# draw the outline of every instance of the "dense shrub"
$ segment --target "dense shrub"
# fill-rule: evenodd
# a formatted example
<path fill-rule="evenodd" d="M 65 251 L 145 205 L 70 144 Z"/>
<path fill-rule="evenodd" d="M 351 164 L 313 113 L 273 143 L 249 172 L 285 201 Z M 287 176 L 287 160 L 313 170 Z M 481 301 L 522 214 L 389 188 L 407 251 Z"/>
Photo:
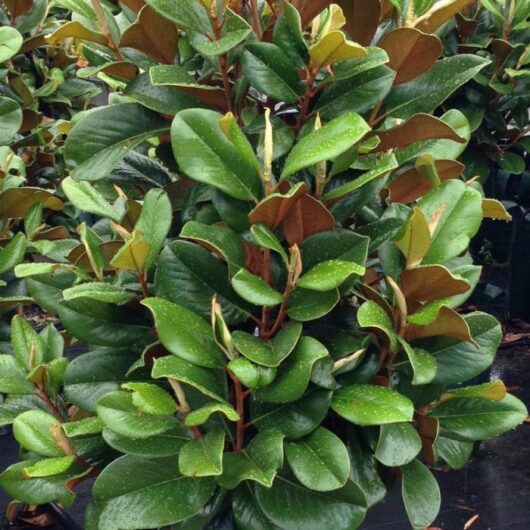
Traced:
<path fill-rule="evenodd" d="M 86 529 L 237 527 L 243 529 L 358 528 L 368 508 L 378 502 L 397 479 L 412 527 L 425 528 L 437 517 L 440 491 L 429 466 L 444 465 L 457 470 L 469 460 L 475 442 L 495 437 L 521 424 L 528 412 L 500 381 L 468 383 L 490 367 L 502 337 L 499 322 L 485 313 L 459 311 L 477 284 L 481 273 L 466 250 L 484 218 L 510 219 L 500 202 L 484 198 L 481 187 L 458 158 L 472 159 L 471 132 L 488 130 L 489 111 L 472 94 L 498 90 L 506 77 L 526 83 L 521 53 L 503 74 L 493 68 L 489 41 L 467 51 L 464 29 L 470 24 L 467 1 L 429 2 L 327 1 L 161 0 L 4 2 L 0 32 L 2 75 L 0 150 L 1 309 L 6 318 L 0 361 L 0 424 L 12 424 L 22 459 L 0 474 L 0 486 L 21 504 L 72 503 L 77 484 L 96 476 L 86 517 Z M 526 150 L 517 94 L 511 94 L 510 112 L 502 116 L 509 135 L 513 119 L 521 135 L 509 148 Z M 40 330 L 27 319 L 32 306 L 52 320 Z M 496 6 L 490 0 L 475 17 L 488 21 Z M 70 361 L 64 348 L 79 344 L 85 351 Z M 526 18 L 517 11 L 512 23 L 526 25 Z M 500 31 L 495 20 L 486 31 Z"/>

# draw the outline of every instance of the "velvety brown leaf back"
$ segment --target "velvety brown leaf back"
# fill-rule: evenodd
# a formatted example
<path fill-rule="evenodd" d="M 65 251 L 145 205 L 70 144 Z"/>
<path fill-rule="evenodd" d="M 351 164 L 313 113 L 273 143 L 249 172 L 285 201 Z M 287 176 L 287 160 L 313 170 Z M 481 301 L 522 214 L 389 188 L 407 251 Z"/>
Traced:
<path fill-rule="evenodd" d="M 385 50 L 389 57 L 389 61 L 388 66 L 396 71 L 396 76 L 393 84 L 399 84 L 404 83 L 428 71 L 442 53 L 442 45 L 437 36 L 425 34 L 415 28 L 398 28 L 388 33 L 378 42 L 377 46 Z"/>

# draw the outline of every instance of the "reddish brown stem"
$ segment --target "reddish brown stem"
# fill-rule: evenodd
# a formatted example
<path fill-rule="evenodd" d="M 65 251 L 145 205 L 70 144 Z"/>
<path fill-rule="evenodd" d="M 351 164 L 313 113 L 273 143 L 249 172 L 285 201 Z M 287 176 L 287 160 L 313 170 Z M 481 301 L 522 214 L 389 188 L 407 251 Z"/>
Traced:
<path fill-rule="evenodd" d="M 274 336 L 279 330 L 283 324 L 287 315 L 289 299 L 294 286 L 288 283 L 284 292 L 284 298 L 276 319 L 273 326 L 269 331 L 264 334 L 264 338 L 268 339 Z"/>
<path fill-rule="evenodd" d="M 223 86 L 227 107 L 228 112 L 234 113 L 233 112 L 231 97 L 231 89 L 229 79 L 227 63 L 227 54 L 219 55 L 219 63 L 221 71 Z M 212 17 L 212 24 L 216 40 L 219 40 L 222 36 L 222 25 L 217 16 L 216 15 Z"/>
<path fill-rule="evenodd" d="M 56 418 L 62 422 L 64 419 L 64 417 L 57 405 L 51 400 L 45 391 L 41 388 L 39 388 L 37 394 L 40 399 L 45 403 Z"/>
<path fill-rule="evenodd" d="M 313 96 L 313 87 L 316 73 L 311 70 L 308 74 L 306 86 L 306 91 L 302 103 L 295 130 L 299 131 L 304 124 L 307 119 L 308 112 L 310 103 Z"/>
<path fill-rule="evenodd" d="M 191 430 L 193 433 L 196 439 L 198 439 L 202 437 L 202 434 L 199 428 L 200 427 L 194 426 L 196 427 L 192 427 Z"/>
<path fill-rule="evenodd" d="M 143 298 L 147 298 L 149 297 L 149 293 L 147 287 L 147 273 L 145 272 L 138 272 L 138 277 L 142 293 Z"/>

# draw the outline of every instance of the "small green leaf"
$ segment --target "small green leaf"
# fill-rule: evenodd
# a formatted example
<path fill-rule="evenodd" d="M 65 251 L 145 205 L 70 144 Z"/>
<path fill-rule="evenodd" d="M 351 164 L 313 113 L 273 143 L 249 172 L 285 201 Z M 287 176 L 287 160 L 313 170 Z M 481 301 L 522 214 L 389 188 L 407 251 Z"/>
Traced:
<path fill-rule="evenodd" d="M 117 391 L 108 393 L 98 400 L 96 409 L 99 417 L 106 426 L 118 434 L 126 437 L 135 438 L 148 438 L 155 435 L 163 433 L 175 427 L 178 422 L 177 418 L 170 416 L 158 416 L 147 414 L 140 414 L 133 403 L 133 397 L 130 393 Z"/>
<path fill-rule="evenodd" d="M 217 480 L 222 487 L 228 489 L 233 489 L 239 485 L 242 481 L 249 480 L 257 482 L 269 488 L 271 487 L 276 476 L 277 471 L 283 464 L 284 455 L 283 448 L 284 435 L 275 430 L 271 430 L 259 434 L 255 436 L 243 452 L 235 453 L 225 453 L 223 456 L 223 473 Z"/>
<path fill-rule="evenodd" d="M 23 258 L 26 252 L 27 242 L 25 235 L 20 232 L 13 237 L 5 247 L 0 250 L 0 275 L 15 267 Z"/>
<path fill-rule="evenodd" d="M 241 269 L 231 280 L 232 286 L 237 293 L 246 301 L 255 305 L 272 306 L 281 304 L 283 300 L 283 295 L 275 290 L 266 282 L 261 278 L 251 273 L 245 269 Z"/>
<path fill-rule="evenodd" d="M 4 63 L 12 57 L 17 54 L 21 47 L 23 42 L 23 37 L 17 29 L 9 26 L 0 27 L 0 63 Z"/>
<path fill-rule="evenodd" d="M 15 138 L 22 124 L 23 116 L 22 109 L 18 103 L 13 99 L 4 96 L 0 96 L 0 145 L 9 145 Z M 1 54 L 2 47 L 0 43 L 0 52 Z M 5 28 L 0 27 L 0 31 Z"/>
<path fill-rule="evenodd" d="M 93 416 L 74 421 L 67 422 L 62 425 L 62 427 L 66 435 L 70 438 L 94 434 L 98 434 L 102 432 L 104 425 L 100 418 Z"/>
<path fill-rule="evenodd" d="M 413 460 L 417 456 L 421 449 L 422 445 L 421 439 L 417 431 L 410 423 L 403 422 L 401 423 L 392 423 L 381 426 L 378 442 L 375 451 L 375 457 L 384 465 L 390 467 L 395 467 L 407 464 Z"/>
<path fill-rule="evenodd" d="M 414 374 L 412 381 L 412 385 L 424 385 L 430 383 L 436 377 L 437 367 L 436 360 L 434 356 L 426 350 L 412 346 L 401 338 L 400 341 L 410 361 Z"/>
<path fill-rule="evenodd" d="M 251 402 L 251 415 L 253 424 L 262 432 L 273 429 L 279 430 L 290 440 L 295 440 L 304 436 L 315 430 L 325 418 L 330 406 L 332 392 L 328 390 L 315 388 L 307 392 L 300 400 L 282 405 L 263 403 L 256 401 Z"/>
<path fill-rule="evenodd" d="M 51 457 L 63 457 L 64 453 L 55 442 L 52 433 L 52 428 L 57 428 L 60 424 L 56 418 L 49 414 L 38 410 L 32 410 L 23 413 L 18 416 L 13 423 L 13 433 L 15 438 L 20 445 L 27 450 L 42 456 Z"/>
<path fill-rule="evenodd" d="M 36 391 L 34 385 L 26 381 L 27 374 L 22 367 L 12 355 L 1 354 L 0 357 L 0 392 L 6 394 L 29 395 L 33 394 Z"/>
<path fill-rule="evenodd" d="M 283 403 L 295 401 L 301 398 L 308 386 L 313 366 L 317 360 L 321 359 L 329 355 L 328 351 L 320 342 L 313 338 L 309 337 L 301 337 L 294 350 L 284 362 L 280 366 L 274 380 L 271 384 L 257 389 L 253 393 L 254 397 L 260 401 L 272 403 Z"/>
<path fill-rule="evenodd" d="M 97 282 L 79 284 L 64 290 L 62 294 L 65 300 L 72 300 L 78 298 L 88 298 L 102 302 L 118 304 L 123 304 L 136 297 L 135 293 L 126 291 L 126 290 L 118 286 L 112 284 Z"/>
<path fill-rule="evenodd" d="M 294 474 L 301 484 L 314 491 L 328 491 L 335 490 L 345 485 L 350 475 L 350 464 L 348 452 L 345 446 L 337 436 L 326 429 L 320 427 L 305 438 L 286 444 L 285 449 L 287 460 Z"/>
<path fill-rule="evenodd" d="M 223 413 L 230 421 L 238 421 L 240 418 L 239 414 L 235 411 L 233 407 L 225 403 L 210 403 L 192 411 L 186 415 L 185 424 L 190 427 L 198 426 L 207 422 L 213 413 Z"/>
<path fill-rule="evenodd" d="M 435 519 L 439 512 L 441 501 L 441 497 L 439 487 L 435 478 L 426 466 L 417 460 L 415 460 L 401 467 L 402 477 L 402 494 L 407 514 L 413 528 L 417 530 L 428 527 Z"/>
<path fill-rule="evenodd" d="M 278 367 L 284 360 L 294 349 L 302 333 L 302 324 L 295 322 L 290 322 L 282 328 L 278 334 L 271 341 L 265 341 L 255 336 L 245 332 L 239 331 L 235 331 L 232 336 L 234 344 L 237 350 L 250 360 L 260 365 L 271 367 Z"/>
<path fill-rule="evenodd" d="M 218 401 L 225 402 L 224 396 L 225 392 L 224 388 L 218 373 L 203 367 L 198 366 L 176 356 L 169 355 L 155 360 L 152 372 L 152 376 L 154 379 L 163 377 L 173 379 L 191 386 L 200 392 Z"/>
<path fill-rule="evenodd" d="M 222 366 L 224 358 L 223 354 L 215 342 L 212 333 L 211 328 L 203 319 L 187 309 L 159 298 L 149 298 L 142 301 L 142 304 L 149 308 L 153 314 L 160 342 L 173 354 L 199 366 L 210 367 Z"/>
<path fill-rule="evenodd" d="M 335 392 L 331 407 L 338 414 L 354 424 L 365 426 L 370 425 L 381 425 L 412 420 L 414 410 L 413 405 L 408 398 L 389 388 L 366 384 L 355 384 L 343 388 Z"/>
<path fill-rule="evenodd" d="M 287 103 L 296 103 L 303 92 L 303 88 L 295 68 L 288 55 L 277 45 L 264 42 L 248 44 L 241 58 L 244 75 L 255 89 L 278 101 L 283 101 Z"/>
<path fill-rule="evenodd" d="M 23 476 L 30 478 L 43 478 L 61 474 L 68 470 L 75 460 L 73 456 L 67 456 L 61 457 L 40 460 L 24 468 L 22 471 Z"/>
<path fill-rule="evenodd" d="M 369 125 L 356 113 L 346 113 L 328 123 L 321 128 L 310 133 L 297 143 L 289 155 L 282 170 L 281 179 L 285 179 L 300 170 L 326 160 L 330 160 L 338 156 L 360 140 L 370 129 Z"/>
<path fill-rule="evenodd" d="M 357 317 L 360 327 L 375 328 L 383 331 L 390 341 L 391 349 L 396 352 L 398 345 L 398 337 L 394 328 L 394 326 L 387 312 L 377 303 L 371 300 L 368 300 L 362 304 L 357 313 Z"/>
<path fill-rule="evenodd" d="M 338 289 L 323 292 L 298 288 L 296 288 L 291 295 L 289 302 L 289 308 L 288 313 L 291 318 L 302 322 L 314 320 L 324 316 L 332 310 L 339 302 L 340 296 Z"/>
<path fill-rule="evenodd" d="M 158 415 L 169 415 L 174 414 L 177 410 L 177 406 L 171 395 L 161 388 L 153 384 L 134 382 L 123 384 L 121 388 L 132 391 L 132 401 L 134 406 L 141 412 L 145 414 Z"/>
<path fill-rule="evenodd" d="M 221 430 L 215 429 L 196 439 L 188 442 L 182 448 L 179 454 L 179 470 L 183 475 L 191 477 L 203 477 L 221 475 L 223 471 L 223 465 L 222 463 L 225 440 L 225 433 Z"/>
<path fill-rule="evenodd" d="M 333 290 L 341 285 L 352 275 L 363 276 L 366 269 L 362 266 L 350 261 L 336 260 L 329 260 L 317 264 L 300 278 L 297 285 L 302 288 L 321 292 Z"/>
<path fill-rule="evenodd" d="M 289 260 L 288 256 L 286 252 L 272 230 L 269 227 L 262 223 L 258 223 L 251 226 L 251 233 L 254 239 L 259 246 L 275 251 L 280 255 L 285 265 L 288 266 Z"/>
<path fill-rule="evenodd" d="M 43 362 L 45 352 L 44 343 L 41 337 L 33 329 L 30 324 L 19 315 L 15 315 L 11 322 L 11 341 L 14 355 L 20 366 L 28 370 L 32 369 Z"/>

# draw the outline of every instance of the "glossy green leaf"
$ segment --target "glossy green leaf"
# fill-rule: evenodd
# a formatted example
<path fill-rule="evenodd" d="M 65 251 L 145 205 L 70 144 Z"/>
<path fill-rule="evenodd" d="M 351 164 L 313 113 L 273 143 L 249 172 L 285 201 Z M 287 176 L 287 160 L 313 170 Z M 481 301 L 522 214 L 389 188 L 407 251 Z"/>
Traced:
<path fill-rule="evenodd" d="M 21 47 L 23 42 L 23 37 L 17 29 L 9 26 L 0 27 L 0 64 L 8 60 L 16 54 L 17 54 Z"/>
<path fill-rule="evenodd" d="M 371 300 L 368 300 L 362 304 L 357 313 L 357 317 L 360 327 L 374 328 L 382 331 L 389 339 L 391 348 L 394 352 L 398 347 L 398 337 L 394 328 L 394 326 L 387 312 L 377 303 Z"/>
<path fill-rule="evenodd" d="M 387 492 L 386 488 L 381 479 L 378 472 L 378 465 L 371 449 L 361 444 L 361 441 L 357 435 L 357 431 L 351 431 L 348 440 L 348 446 L 351 462 L 351 478 L 361 488 L 367 499 L 367 506 L 370 507 L 382 500 Z"/>
<path fill-rule="evenodd" d="M 22 123 L 22 109 L 16 101 L 8 97 L 0 96 L 0 145 L 9 145 L 14 139 Z M 1 30 L 6 28 L 0 28 Z"/>
<path fill-rule="evenodd" d="M 320 427 L 308 436 L 302 439 L 286 444 L 285 449 L 287 460 L 294 474 L 301 484 L 314 491 L 329 491 L 338 489 L 345 485 L 350 475 L 350 463 L 347 448 L 336 435 L 326 429 Z"/>
<path fill-rule="evenodd" d="M 125 156 L 128 152 L 143 142 L 168 130 L 168 123 L 153 112 L 136 103 L 124 103 L 100 108 L 92 111 L 81 118 L 75 125 L 69 135 L 64 150 L 64 157 L 72 178 L 76 180 L 98 180 L 107 176 Z M 94 135 L 95 130 L 105 131 L 105 134 Z"/>
<path fill-rule="evenodd" d="M 474 447 L 474 442 L 455 440 L 441 436 L 438 436 L 435 442 L 434 447 L 435 454 L 440 458 L 444 460 L 451 469 L 457 470 L 463 468 L 468 462 L 472 455 Z"/>
<path fill-rule="evenodd" d="M 185 422 L 186 425 L 192 427 L 201 425 L 207 422 L 214 413 L 222 413 L 231 421 L 238 421 L 240 417 L 233 407 L 225 403 L 210 403 L 192 411 L 186 415 Z"/>
<path fill-rule="evenodd" d="M 0 357 L 0 392 L 6 394 L 12 394 L 29 395 L 34 393 L 35 389 L 34 385 L 26 381 L 26 372 L 13 356 L 1 354 Z"/>
<path fill-rule="evenodd" d="M 418 530 L 429 526 L 435 519 L 438 514 L 441 503 L 441 499 L 439 487 L 435 478 L 426 466 L 417 460 L 415 460 L 401 467 L 402 477 L 402 495 L 408 517 L 413 528 Z"/>
<path fill-rule="evenodd" d="M 14 355 L 19 365 L 29 370 L 42 363 L 44 358 L 45 352 L 44 343 L 42 339 L 33 329 L 29 323 L 19 315 L 15 315 L 12 320 L 10 329 L 11 335 L 11 341 Z"/>
<path fill-rule="evenodd" d="M 102 434 L 103 438 L 108 445 L 119 452 L 147 458 L 162 458 L 177 455 L 183 446 L 190 441 L 191 433 L 182 427 L 178 425 L 176 427 L 162 433 L 147 438 L 135 439 L 120 435 L 109 429 L 105 429 Z"/>
<path fill-rule="evenodd" d="M 202 5 L 197 3 L 192 0 L 182 0 L 176 3 L 171 0 L 147 0 L 147 4 L 151 6 L 155 10 L 166 18 L 174 22 L 180 28 L 186 30 L 192 30 L 207 33 L 212 31 L 207 11 Z"/>
<path fill-rule="evenodd" d="M 303 35 L 301 19 L 299 12 L 291 3 L 287 2 L 283 5 L 283 9 L 274 27 L 273 34 L 273 42 L 283 50 L 284 52 L 297 67 L 304 67 L 308 58 L 308 50 Z"/>
<path fill-rule="evenodd" d="M 408 357 L 414 373 L 412 381 L 412 385 L 424 385 L 433 381 L 436 376 L 437 368 L 436 360 L 434 356 L 424 349 L 413 347 L 405 341 L 401 339 L 400 341 Z"/>
<path fill-rule="evenodd" d="M 120 222 L 122 216 L 119 211 L 115 208 L 88 182 L 76 182 L 71 177 L 67 177 L 62 182 L 62 188 L 69 201 L 81 211 L 92 213 L 101 217 L 108 218 L 118 223 Z"/>
<path fill-rule="evenodd" d="M 244 357 L 239 357 L 228 364 L 229 369 L 245 387 L 252 389 L 270 384 L 274 380 L 276 373 L 276 369 L 255 364 Z"/>
<path fill-rule="evenodd" d="M 28 467 L 28 461 L 22 461 L 8 467 L 0 476 L 0 487 L 12 497 L 23 503 L 38 505 L 42 505 L 50 502 L 59 501 L 63 506 L 68 507 L 72 505 L 75 496 L 71 489 L 67 488 L 67 484 L 70 480 L 87 473 L 75 468 L 71 468 L 64 473 L 50 477 L 36 478 L 32 479 L 24 478 L 23 474 L 23 470 Z"/>
<path fill-rule="evenodd" d="M 338 530 L 348 530 L 359 527 L 364 517 L 366 510 L 366 500 L 362 492 L 357 485 L 350 481 L 341 489 L 330 492 L 314 492 L 295 482 L 278 476 L 273 488 L 267 489 L 259 486 L 256 490 L 258 503 L 267 517 L 284 530 L 298 530 L 302 528 L 309 530 L 319 530 L 328 527 Z"/>
<path fill-rule="evenodd" d="M 231 280 L 232 286 L 239 296 L 248 302 L 255 305 L 274 306 L 282 303 L 283 299 L 283 295 L 275 290 L 266 282 L 261 278 L 251 273 L 245 269 L 241 269 Z"/>
<path fill-rule="evenodd" d="M 244 267 L 245 259 L 242 238 L 234 231 L 224 226 L 216 225 L 208 225 L 194 221 L 190 221 L 183 226 L 180 237 L 201 243 L 209 248 L 214 248 L 224 259 L 227 263 L 231 274 L 235 274 L 240 268 Z"/>
<path fill-rule="evenodd" d="M 307 392 L 300 400 L 281 405 L 264 403 L 257 401 L 251 402 L 251 415 L 253 424 L 262 432 L 273 429 L 279 430 L 290 440 L 295 440 L 308 434 L 318 427 L 325 417 L 330 407 L 332 391 L 324 389 L 314 389 Z"/>
<path fill-rule="evenodd" d="M 352 181 L 332 189 L 324 194 L 323 199 L 327 201 L 340 198 L 356 190 L 375 179 L 383 176 L 387 174 L 398 166 L 397 160 L 393 154 L 392 154 L 383 158 L 376 164 L 374 168 L 363 174 Z"/>
<path fill-rule="evenodd" d="M 35 462 L 26 467 L 21 471 L 23 475 L 28 478 L 43 478 L 61 474 L 67 471 L 71 466 L 75 460 L 73 456 L 67 456 L 61 457 L 40 460 Z"/>
<path fill-rule="evenodd" d="M 333 397 L 331 407 L 335 412 L 349 421 L 358 425 L 382 425 L 391 423 L 411 421 L 413 416 L 414 409 L 410 400 L 394 390 L 381 386 L 362 384 L 354 384 L 336 391 Z"/>
<path fill-rule="evenodd" d="M 256 197 L 260 187 L 259 166 L 257 160 L 247 139 L 236 124 L 232 126 L 227 134 L 223 128 L 223 115 L 213 111 L 200 109 L 188 109 L 180 112 L 176 115 L 171 128 L 171 136 L 174 155 L 181 170 L 191 178 L 218 188 L 232 197 L 237 199 L 248 200 Z"/>
<path fill-rule="evenodd" d="M 441 431 L 447 435 L 468 441 L 475 441 L 484 440 L 496 437 L 516 427 L 526 419 L 528 413 L 524 404 L 513 396 L 507 395 L 502 401 L 494 401 L 483 398 L 461 398 L 448 400 L 431 409 L 429 414 L 439 419 Z"/>
<path fill-rule="evenodd" d="M 63 430 L 68 437 L 72 438 L 94 434 L 98 434 L 102 432 L 104 425 L 102 421 L 96 416 L 91 416 L 79 420 L 66 422 L 62 426 Z"/>
<path fill-rule="evenodd" d="M 165 432 L 175 427 L 178 421 L 175 417 L 169 415 L 163 416 L 139 413 L 133 402 L 133 396 L 129 393 L 119 391 L 108 393 L 98 400 L 96 409 L 99 417 L 108 428 L 120 435 L 135 439 L 139 439 L 148 438 Z"/>
<path fill-rule="evenodd" d="M 223 473 L 217 480 L 223 488 L 229 489 L 233 489 L 245 480 L 255 481 L 269 488 L 271 487 L 276 476 L 277 470 L 282 466 L 284 457 L 283 442 L 284 436 L 279 431 L 271 430 L 259 434 L 255 436 L 244 451 L 237 453 L 225 453 L 223 456 Z"/>
<path fill-rule="evenodd" d="M 96 412 L 96 401 L 107 393 L 118 390 L 123 382 L 127 379 L 126 374 L 132 363 L 137 359 L 138 355 L 128 349 L 106 349 L 102 348 L 79 356 L 70 362 L 65 373 L 65 397 L 74 405 L 87 412 Z"/>
<path fill-rule="evenodd" d="M 303 92 L 303 88 L 290 57 L 278 45 L 264 42 L 260 42 L 247 45 L 241 59 L 244 74 L 251 85 L 257 90 L 278 101 L 283 101 L 287 103 L 296 103 Z"/>
<path fill-rule="evenodd" d="M 221 430 L 215 429 L 208 432 L 199 438 L 188 442 L 182 448 L 179 454 L 179 470 L 183 475 L 191 477 L 203 477 L 221 475 L 223 470 L 222 460 L 225 441 L 225 433 Z"/>
<path fill-rule="evenodd" d="M 214 492 L 214 483 L 207 479 L 189 478 L 179 474 L 175 458 L 148 459 L 130 455 L 126 455 L 114 461 L 106 467 L 94 484 L 93 491 L 94 498 L 99 508 L 98 522 L 101 528 L 121 528 L 125 530 L 155 528 L 172 524 L 186 519 L 196 514 Z"/>
<path fill-rule="evenodd" d="M 157 295 L 171 301 L 178 301 L 179 305 L 188 309 L 201 316 L 206 320 L 210 321 L 212 299 L 215 294 L 222 309 L 224 318 L 228 325 L 236 324 L 248 318 L 251 307 L 236 294 L 229 282 L 229 275 L 227 266 L 209 251 L 194 243 L 183 241 L 175 241 L 162 251 L 156 271 L 155 280 Z"/>
<path fill-rule="evenodd" d="M 330 160 L 338 156 L 360 140 L 370 129 L 369 125 L 356 113 L 346 113 L 328 123 L 321 128 L 310 133 L 297 143 L 288 156 L 281 174 L 281 179 L 285 179 L 300 170 L 326 160 Z"/>
<path fill-rule="evenodd" d="M 300 288 L 324 292 L 332 290 L 343 284 L 350 276 L 355 275 L 362 276 L 366 272 L 364 267 L 351 261 L 335 260 L 327 260 L 316 265 L 306 273 L 302 275 L 297 284 Z"/>
<path fill-rule="evenodd" d="M 262 247 L 273 250 L 279 254 L 287 267 L 288 265 L 289 259 L 286 252 L 278 239 L 274 233 L 269 227 L 262 223 L 252 224 L 250 230 L 252 235 L 257 244 Z"/>
<path fill-rule="evenodd" d="M 381 426 L 379 437 L 375 451 L 375 457 L 384 465 L 390 467 L 395 467 L 407 464 L 413 460 L 417 456 L 421 449 L 422 444 L 420 436 L 412 424 L 405 422 L 400 423 L 392 423 Z"/>
<path fill-rule="evenodd" d="M 170 415 L 177 412 L 177 406 L 174 400 L 168 392 L 157 386 L 149 383 L 132 382 L 123 384 L 121 388 L 132 391 L 132 403 L 141 413 L 155 415 Z"/>
<path fill-rule="evenodd" d="M 59 308 L 59 316 L 65 328 L 74 336 L 91 344 L 112 347 L 123 347 L 135 345 L 137 349 L 148 343 L 151 337 L 147 320 L 129 308 L 121 307 L 92 300 L 78 299 L 62 302 Z"/>
<path fill-rule="evenodd" d="M 437 212 L 443 208 L 441 216 L 431 236 L 431 246 L 422 263 L 427 264 L 444 263 L 462 253 L 468 246 L 471 238 L 475 235 L 479 228 L 482 220 L 482 197 L 478 191 L 458 180 L 448 180 L 438 186 L 418 201 L 417 205 L 428 220 Z"/>
<path fill-rule="evenodd" d="M 56 443 L 53 438 L 52 429 L 57 428 L 60 424 L 57 419 L 50 414 L 36 410 L 24 412 L 17 417 L 13 423 L 13 433 L 15 438 L 20 445 L 27 450 L 42 456 L 51 457 L 60 457 L 64 456 L 64 452 Z"/>
<path fill-rule="evenodd" d="M 246 21 L 229 8 L 224 11 L 224 19 L 220 38 L 213 40 L 204 35 L 196 33 L 191 35 L 191 44 L 201 53 L 208 56 L 218 56 L 227 53 L 241 43 L 251 33 L 252 29 Z"/>
<path fill-rule="evenodd" d="M 284 362 L 280 366 L 273 382 L 267 386 L 256 389 L 253 393 L 254 397 L 260 401 L 271 403 L 285 403 L 295 401 L 301 398 L 305 391 L 309 383 L 312 369 L 316 361 L 329 355 L 327 349 L 318 341 L 310 337 L 301 337 L 294 350 Z"/>
<path fill-rule="evenodd" d="M 405 119 L 419 112 L 430 113 L 450 96 L 454 91 L 474 77 L 478 72 L 488 65 L 490 61 L 477 55 L 460 54 L 437 61 L 429 71 L 417 78 L 407 83 L 401 84 L 393 89 L 386 100 L 387 114 L 393 117 Z"/>
<path fill-rule="evenodd" d="M 0 275 L 15 267 L 23 258 L 26 252 L 27 242 L 25 235 L 22 233 L 17 233 L 0 251 Z"/>
<path fill-rule="evenodd" d="M 232 336 L 233 342 L 236 349 L 251 361 L 264 366 L 273 367 L 277 367 L 294 349 L 302 333 L 302 324 L 295 322 L 290 322 L 284 326 L 276 336 L 272 340 L 266 341 L 248 333 L 240 331 L 235 331 Z"/>
<path fill-rule="evenodd" d="M 476 312 L 463 316 L 469 327 L 472 338 L 479 345 L 478 349 L 472 344 L 449 337 L 439 337 L 417 342 L 436 358 L 437 371 L 434 383 L 446 385 L 461 383 L 477 376 L 483 372 L 492 364 L 498 347 L 502 339 L 502 332 L 499 322 L 493 317 L 484 313 Z"/>
<path fill-rule="evenodd" d="M 232 498 L 232 506 L 235 522 L 239 530 L 276 530 L 279 528 L 271 522 L 264 514 L 256 500 L 254 489 L 250 483 L 244 483 L 233 491 Z"/>
<path fill-rule="evenodd" d="M 356 112 L 364 115 L 371 111 L 377 103 L 385 98 L 392 86 L 396 73 L 386 66 L 379 66 L 358 73 L 345 79 L 329 85 L 323 91 L 316 106 L 321 115 L 327 119 L 339 116 L 346 112 Z"/>
<path fill-rule="evenodd" d="M 63 295 L 64 300 L 73 300 L 79 298 L 87 298 L 106 303 L 123 304 L 136 297 L 135 293 L 126 290 L 121 287 L 112 284 L 100 282 L 91 282 L 87 283 L 83 283 L 64 290 Z"/>
<path fill-rule="evenodd" d="M 156 261 L 171 227 L 172 219 L 172 207 L 168 196 L 165 191 L 158 189 L 152 189 L 145 195 L 140 216 L 134 228 L 142 233 L 147 239 L 150 245 L 148 255 L 144 265 L 147 270 Z"/>
<path fill-rule="evenodd" d="M 296 288 L 291 295 L 289 302 L 289 308 L 288 313 L 291 318 L 302 322 L 314 320 L 324 316 L 332 310 L 338 303 L 340 297 L 338 289 L 322 292 L 300 288 Z"/>
<path fill-rule="evenodd" d="M 203 319 L 187 309 L 159 298 L 151 298 L 142 300 L 142 304 L 149 308 L 153 315 L 160 342 L 173 354 L 199 366 L 210 367 L 217 367 L 223 364 L 224 356 L 214 340 L 211 328 Z"/>
<path fill-rule="evenodd" d="M 200 392 L 216 400 L 223 402 L 225 401 L 223 397 L 225 393 L 222 381 L 218 374 L 212 370 L 198 366 L 176 356 L 165 356 L 155 360 L 152 372 L 152 378 L 168 378 L 173 379 L 191 386 Z"/>

